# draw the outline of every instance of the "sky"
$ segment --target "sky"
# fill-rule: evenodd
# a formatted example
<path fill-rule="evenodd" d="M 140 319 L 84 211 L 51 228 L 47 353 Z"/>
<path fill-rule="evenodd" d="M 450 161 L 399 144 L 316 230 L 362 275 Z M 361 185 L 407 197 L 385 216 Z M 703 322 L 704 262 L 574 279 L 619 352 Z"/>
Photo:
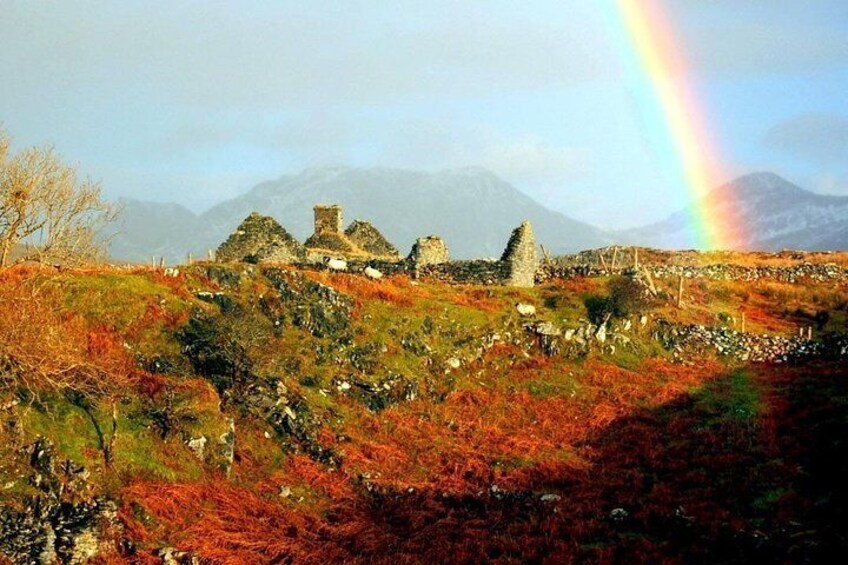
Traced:
<path fill-rule="evenodd" d="M 101 183 L 107 196 L 178 202 L 197 212 L 245 192 L 260 182 L 311 167 L 333 164 L 435 171 L 466 166 L 486 167 L 548 207 L 605 228 L 627 228 L 658 220 L 688 203 L 686 191 L 666 168 L 666 150 L 649 135 L 651 115 L 644 107 L 627 62 L 625 31 L 610 15 L 614 0 L 503 1 L 499 0 L 203 2 L 165 1 L 54 2 L 3 0 L 0 10 L 0 120 L 17 147 L 52 144 L 64 158 Z M 843 0 L 659 0 L 671 24 L 726 178 L 766 169 L 815 192 L 848 195 L 848 2 Z"/>

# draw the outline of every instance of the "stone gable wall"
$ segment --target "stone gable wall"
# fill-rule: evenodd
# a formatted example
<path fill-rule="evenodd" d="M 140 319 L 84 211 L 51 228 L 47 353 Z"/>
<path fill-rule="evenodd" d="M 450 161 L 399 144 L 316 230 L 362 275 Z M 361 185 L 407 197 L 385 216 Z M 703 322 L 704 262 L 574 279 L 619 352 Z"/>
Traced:
<path fill-rule="evenodd" d="M 506 283 L 508 286 L 530 287 L 534 285 L 537 271 L 539 267 L 539 260 L 537 252 L 535 239 L 530 221 L 526 221 L 513 231 L 501 259 L 508 265 L 509 272 Z"/>
<path fill-rule="evenodd" d="M 371 223 L 359 220 L 356 220 L 345 230 L 345 234 L 352 243 L 362 250 L 375 257 L 386 257 L 399 259 L 400 255 L 398 251 Z"/>
<path fill-rule="evenodd" d="M 236 261 L 260 262 L 265 261 L 294 262 L 305 260 L 306 254 L 304 246 L 292 236 L 274 219 L 254 212 L 249 215 L 218 249 L 216 253 L 216 259 L 223 262 Z"/>

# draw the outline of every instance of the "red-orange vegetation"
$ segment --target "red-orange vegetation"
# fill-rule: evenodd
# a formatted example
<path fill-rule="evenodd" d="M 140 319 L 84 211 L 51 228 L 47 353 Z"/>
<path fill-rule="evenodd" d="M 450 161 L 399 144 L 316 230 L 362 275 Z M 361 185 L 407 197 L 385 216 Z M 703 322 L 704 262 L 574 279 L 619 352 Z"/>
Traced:
<path fill-rule="evenodd" d="M 33 280 L 21 280 L 10 283 L 7 277 L 0 286 L 0 309 L 5 313 L 0 329 L 0 358 L 17 386 L 21 386 L 33 392 L 72 390 L 85 393 L 100 393 L 125 387 L 133 382 L 136 372 L 132 357 L 124 347 L 122 339 L 108 327 L 89 324 L 80 316 L 65 310 L 55 288 L 37 285 Z"/>
<path fill-rule="evenodd" d="M 503 304 L 494 298 L 491 289 L 467 287 L 457 287 L 450 297 L 451 302 L 459 306 L 472 308 L 487 312 L 496 312 L 503 309 Z"/>
<path fill-rule="evenodd" d="M 398 306 L 408 307 L 414 304 L 416 298 L 426 297 L 427 293 L 421 289 L 409 284 L 409 278 L 401 276 L 393 276 L 378 280 L 373 280 L 357 275 L 339 273 L 335 274 L 307 270 L 303 271 L 304 275 L 315 281 L 332 287 L 340 292 L 350 295 L 359 300 L 375 299 Z"/>
<path fill-rule="evenodd" d="M 193 483 L 164 483 L 142 482 L 131 485 L 123 491 L 124 506 L 121 515 L 131 535 L 141 543 L 154 543 L 159 539 L 169 539 L 179 549 L 196 553 L 208 562 L 223 565 L 244 565 L 258 563 L 291 562 L 307 562 L 319 555 L 329 560 L 339 560 L 340 556 L 330 545 L 322 543 L 324 527 L 317 518 L 293 509 L 280 500 L 266 497 L 222 479 Z M 144 523 L 139 518 L 134 506 L 155 517 L 151 523 Z"/>

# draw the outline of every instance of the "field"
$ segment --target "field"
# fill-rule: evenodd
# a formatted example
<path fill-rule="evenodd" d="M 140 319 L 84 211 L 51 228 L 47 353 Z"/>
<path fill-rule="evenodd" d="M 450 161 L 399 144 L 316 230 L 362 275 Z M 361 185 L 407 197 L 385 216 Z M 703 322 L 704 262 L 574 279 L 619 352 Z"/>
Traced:
<path fill-rule="evenodd" d="M 20 563 L 51 550 L 60 561 L 81 558 L 104 563 L 190 562 L 191 556 L 215 564 L 365 562 L 816 562 L 848 547 L 848 444 L 848 352 L 838 348 L 848 329 L 848 280 L 736 280 L 656 278 L 654 293 L 625 275 L 550 280 L 531 289 L 454 286 L 396 276 L 377 282 L 355 275 L 270 266 L 198 264 L 177 269 L 103 268 L 82 270 L 16 267 L 0 272 L 0 521 L 0 555 Z M 848 255 L 644 254 L 645 264 L 790 266 L 807 262 L 848 266 Z M 786 339 L 791 353 L 756 362 L 719 344 L 673 341 L 685 328 L 723 329 L 729 335 Z"/>

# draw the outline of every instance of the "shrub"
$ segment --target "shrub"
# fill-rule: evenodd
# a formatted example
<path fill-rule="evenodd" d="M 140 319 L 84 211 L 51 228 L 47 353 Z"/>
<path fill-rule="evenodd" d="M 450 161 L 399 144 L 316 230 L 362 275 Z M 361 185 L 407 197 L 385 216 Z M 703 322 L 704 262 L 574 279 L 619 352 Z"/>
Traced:
<path fill-rule="evenodd" d="M 32 279 L 19 282 L 0 282 L 0 310 L 4 313 L 0 328 L 0 386 L 35 394 L 46 392 L 73 392 L 85 395 L 102 394 L 123 389 L 132 382 L 137 372 L 132 358 L 123 346 L 123 340 L 107 327 L 93 327 L 80 317 L 69 313 L 62 308 L 60 298 L 51 287 L 38 286 Z"/>
<path fill-rule="evenodd" d="M 643 288 L 632 278 L 620 276 L 611 279 L 608 284 L 608 295 L 604 297 L 596 295 L 591 295 L 585 299 L 584 303 L 590 320 L 596 324 L 601 324 L 609 317 L 617 318 L 626 317 L 638 310 L 646 308 L 649 304 L 645 296 Z"/>

